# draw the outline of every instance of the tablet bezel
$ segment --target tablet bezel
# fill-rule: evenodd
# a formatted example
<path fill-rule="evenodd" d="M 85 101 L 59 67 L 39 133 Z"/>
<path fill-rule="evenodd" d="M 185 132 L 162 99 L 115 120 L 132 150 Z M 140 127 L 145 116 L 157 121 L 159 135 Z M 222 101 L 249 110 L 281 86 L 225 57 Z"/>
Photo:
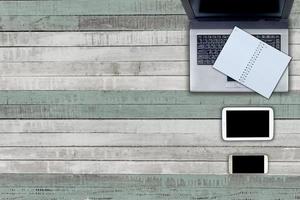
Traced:
<path fill-rule="evenodd" d="M 223 140 L 228 141 L 265 141 L 272 140 L 274 136 L 274 113 L 272 108 L 268 107 L 227 107 L 222 109 L 222 136 Z M 269 137 L 237 137 L 231 138 L 233 137 L 227 137 L 227 133 L 226 129 L 227 129 L 226 123 L 227 125 L 226 112 L 228 111 L 268 111 L 269 113 Z"/>

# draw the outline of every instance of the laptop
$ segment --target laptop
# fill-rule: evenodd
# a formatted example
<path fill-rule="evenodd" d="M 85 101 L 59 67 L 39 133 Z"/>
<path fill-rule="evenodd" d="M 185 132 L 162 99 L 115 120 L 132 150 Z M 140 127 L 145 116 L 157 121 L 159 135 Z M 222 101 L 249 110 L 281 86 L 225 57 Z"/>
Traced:
<path fill-rule="evenodd" d="M 230 78 L 212 68 L 213 65 L 234 27 L 237 26 L 261 40 L 281 51 L 288 54 L 288 18 L 293 4 L 293 0 L 181 0 L 184 8 L 190 21 L 190 88 L 190 92 L 250 92 L 252 91 Z M 274 91 L 277 92 L 288 92 L 288 68 L 284 73 Z"/>

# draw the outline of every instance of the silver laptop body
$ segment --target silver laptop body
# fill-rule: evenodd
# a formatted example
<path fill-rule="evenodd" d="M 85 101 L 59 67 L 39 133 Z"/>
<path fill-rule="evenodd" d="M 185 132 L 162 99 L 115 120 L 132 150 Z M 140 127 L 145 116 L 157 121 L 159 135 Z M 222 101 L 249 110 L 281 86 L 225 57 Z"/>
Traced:
<path fill-rule="evenodd" d="M 200 54 L 200 60 L 199 57 L 199 48 L 203 43 L 197 39 L 202 35 L 209 37 L 213 37 L 216 35 L 229 35 L 235 25 L 254 35 L 263 35 L 263 37 L 269 37 L 276 35 L 280 35 L 280 47 L 277 48 L 288 55 L 288 18 L 293 2 L 292 0 L 278 0 L 281 7 L 279 17 L 266 17 L 254 16 L 251 20 L 251 15 L 246 17 L 243 16 L 239 18 L 236 14 L 232 17 L 220 17 L 220 18 L 212 16 L 207 17 L 207 15 L 214 15 L 210 13 L 195 13 L 195 8 L 199 8 L 201 1 L 219 1 L 217 2 L 225 1 L 228 3 L 232 2 L 236 3 L 236 0 L 182 0 L 182 2 L 190 20 L 190 92 L 250 92 L 252 91 L 230 78 L 212 68 L 212 61 L 208 61 L 207 65 L 204 58 L 203 60 Z M 281 78 L 274 92 L 287 92 L 289 83 L 288 74 L 288 68 Z M 268 1 L 268 3 L 276 0 L 248 0 L 257 3 L 260 1 Z M 230 13 L 226 13 L 226 15 L 230 15 Z"/>

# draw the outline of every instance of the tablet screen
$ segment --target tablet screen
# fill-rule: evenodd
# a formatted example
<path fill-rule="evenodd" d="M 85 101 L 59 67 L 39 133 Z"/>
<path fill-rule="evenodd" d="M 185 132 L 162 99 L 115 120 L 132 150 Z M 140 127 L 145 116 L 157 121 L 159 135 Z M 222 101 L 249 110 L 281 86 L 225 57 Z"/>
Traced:
<path fill-rule="evenodd" d="M 264 155 L 243 156 L 238 156 L 234 155 L 233 157 L 232 155 L 232 173 L 264 173 Z"/>
<path fill-rule="evenodd" d="M 270 131 L 269 111 L 267 110 L 227 110 L 226 113 L 226 134 L 228 138 L 241 138 L 245 137 L 249 138 L 253 137 L 257 138 L 262 137 L 269 137 Z"/>

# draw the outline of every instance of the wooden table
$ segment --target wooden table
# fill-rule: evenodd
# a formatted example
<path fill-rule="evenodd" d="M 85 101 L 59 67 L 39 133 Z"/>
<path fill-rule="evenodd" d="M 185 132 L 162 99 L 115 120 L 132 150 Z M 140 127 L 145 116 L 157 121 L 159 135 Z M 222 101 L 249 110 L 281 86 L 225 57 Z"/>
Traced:
<path fill-rule="evenodd" d="M 272 182 L 287 183 L 288 187 L 296 193 L 300 187 L 300 93 L 300 0 L 296 0 L 290 18 L 290 54 L 293 58 L 290 67 L 290 93 L 275 94 L 268 100 L 254 93 L 189 93 L 188 21 L 179 0 L 75 0 L 19 1 L 0 1 L 0 169 L 0 173 L 39 173 L 52 184 L 58 183 L 60 176 L 53 180 L 49 174 L 103 174 L 113 174 L 112 184 L 115 179 L 130 183 L 134 180 L 144 180 L 148 185 L 155 176 L 128 176 L 116 174 L 190 174 L 188 175 L 169 175 L 188 184 L 190 179 L 196 180 L 213 180 L 206 175 L 222 175 L 228 187 L 239 185 L 239 180 L 228 181 L 227 172 L 227 156 L 233 153 L 264 153 L 270 155 L 269 175 L 279 175 L 278 179 L 272 179 L 257 177 L 264 187 L 275 187 Z M 220 110 L 226 106 L 272 106 L 275 112 L 275 139 L 269 142 L 226 142 L 221 139 L 220 124 Z M 22 175 L 8 175 L 3 177 L 14 185 Z M 86 177 L 72 175 L 70 181 L 80 181 Z M 285 179 L 282 175 L 294 176 L 290 179 Z M 237 197 L 245 197 L 245 193 L 238 193 Z M 30 182 L 32 174 L 24 178 Z M 0 188 L 0 192 L 7 191 L 6 187 Z M 293 199 L 300 199 L 299 195 L 293 195 Z M 162 175 L 156 175 L 160 178 L 167 178 Z M 284 188 L 284 184 L 275 186 Z M 282 195 L 291 195 L 290 191 Z M 291 196 L 282 196 L 287 200 Z M 212 183 L 211 188 L 218 187 Z M 246 176 L 241 180 L 249 180 Z M 249 188 L 245 182 L 244 187 Z"/>

